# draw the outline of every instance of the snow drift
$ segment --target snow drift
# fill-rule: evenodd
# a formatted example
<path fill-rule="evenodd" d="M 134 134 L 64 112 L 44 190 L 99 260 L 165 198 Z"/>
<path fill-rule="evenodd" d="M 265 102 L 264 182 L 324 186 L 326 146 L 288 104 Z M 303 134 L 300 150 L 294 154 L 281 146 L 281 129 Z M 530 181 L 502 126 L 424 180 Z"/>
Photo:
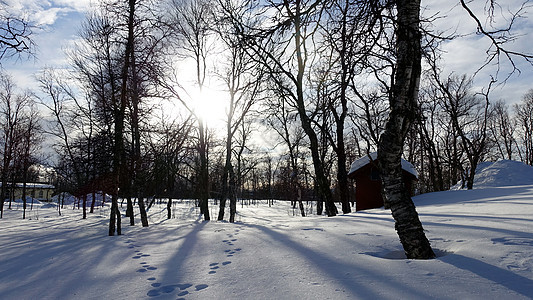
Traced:
<path fill-rule="evenodd" d="M 474 182 L 474 188 L 482 188 L 504 186 L 510 186 L 529 185 L 533 184 L 533 167 L 517 161 L 507 160 L 500 160 L 495 162 L 487 162 L 480 164 L 476 171 L 477 173 Z"/>

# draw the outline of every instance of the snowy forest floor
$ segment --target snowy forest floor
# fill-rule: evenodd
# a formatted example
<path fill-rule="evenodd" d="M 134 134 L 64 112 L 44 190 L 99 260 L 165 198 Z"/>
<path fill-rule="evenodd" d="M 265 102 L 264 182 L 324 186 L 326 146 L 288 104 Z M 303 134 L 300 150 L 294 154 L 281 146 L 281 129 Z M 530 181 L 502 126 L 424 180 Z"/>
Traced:
<path fill-rule="evenodd" d="M 237 223 L 202 221 L 198 218 L 199 212 L 192 201 L 177 201 L 173 209 L 177 218 L 167 220 L 164 203 L 150 209 L 150 227 L 142 228 L 138 219 L 136 226 L 123 225 L 123 236 L 107 237 L 109 208 L 100 208 L 85 220 L 81 219 L 81 210 L 66 208 L 60 218 L 54 206 L 39 203 L 28 215 L 32 219 L 22 220 L 20 206 L 14 205 L 0 221 L 0 294 L 2 299 L 403 299 L 528 299 L 533 297 L 533 185 L 463 191 L 451 191 L 427 194 L 414 198 L 428 236 L 439 257 L 433 260 L 421 261 L 405 259 L 389 210 L 377 209 L 331 217 L 311 215 L 303 218 L 287 202 L 277 201 L 270 208 L 265 200 L 238 208 Z M 212 206 L 213 213 L 219 207 Z"/>

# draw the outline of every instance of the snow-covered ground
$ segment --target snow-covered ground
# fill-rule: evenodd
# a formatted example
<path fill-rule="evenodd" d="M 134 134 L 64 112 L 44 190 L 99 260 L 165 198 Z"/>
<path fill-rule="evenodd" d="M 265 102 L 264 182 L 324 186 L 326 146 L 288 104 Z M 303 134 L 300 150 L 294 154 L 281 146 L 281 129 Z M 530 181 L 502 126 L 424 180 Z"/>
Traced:
<path fill-rule="evenodd" d="M 499 183 L 518 169 L 511 162 L 493 166 L 490 185 L 486 179 L 483 188 L 467 191 L 451 191 L 421 195 L 414 198 L 428 236 L 439 257 L 433 260 L 421 261 L 404 259 L 389 211 L 377 209 L 329 218 L 314 215 L 303 218 L 285 202 L 276 201 L 272 207 L 263 202 L 238 208 L 237 224 L 216 221 L 204 222 L 198 219 L 198 211 L 191 202 L 176 203 L 173 209 L 178 218 L 167 220 L 164 205 L 151 208 L 149 228 L 124 224 L 122 236 L 107 237 L 108 208 L 100 208 L 86 220 L 81 220 L 81 210 L 64 209 L 61 218 L 53 206 L 37 203 L 29 214 L 32 220 L 21 220 L 20 204 L 15 204 L 0 222 L 0 299 L 367 299 L 533 299 L 533 175 L 518 187 Z M 481 171 L 478 178 L 487 175 Z M 212 206 L 214 216 L 217 208 Z"/>

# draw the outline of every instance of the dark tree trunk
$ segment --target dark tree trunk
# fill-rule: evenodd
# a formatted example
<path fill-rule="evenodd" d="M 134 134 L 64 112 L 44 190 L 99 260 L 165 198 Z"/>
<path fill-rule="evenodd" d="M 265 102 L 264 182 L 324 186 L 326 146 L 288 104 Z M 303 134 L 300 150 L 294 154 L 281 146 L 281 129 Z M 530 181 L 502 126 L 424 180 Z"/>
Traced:
<path fill-rule="evenodd" d="M 127 200 L 126 198 L 127 204 L 126 213 L 126 217 L 129 217 L 130 222 L 130 226 L 134 226 L 135 224 L 134 212 L 133 203 L 131 196 L 127 196 Z"/>
<path fill-rule="evenodd" d="M 58 215 L 61 216 L 61 210 L 63 206 L 64 193 L 60 193 L 58 196 Z M 32 197 L 32 202 L 31 206 L 33 206 L 33 199 Z"/>
<path fill-rule="evenodd" d="M 136 190 L 142 226 L 147 228 L 149 225 L 145 205 L 142 193 L 144 182 L 141 178 L 141 164 L 142 160 L 141 155 L 141 141 L 139 123 L 140 111 L 139 113 L 140 99 L 140 94 L 139 87 L 140 81 L 137 73 L 136 56 L 135 51 L 132 51 L 131 56 L 131 71 L 133 82 L 133 89 L 131 97 L 131 102 L 133 109 L 131 117 L 131 126 L 133 133 L 133 173 L 135 185 L 134 188 Z"/>
<path fill-rule="evenodd" d="M 27 207 L 26 194 L 27 190 L 26 189 L 26 180 L 27 182 L 26 173 L 26 168 L 24 171 L 23 181 L 24 179 L 23 186 L 22 194 L 23 206 L 23 219 L 27 218 L 26 217 L 26 211 Z"/>
<path fill-rule="evenodd" d="M 347 24 L 348 2 L 346 2 L 342 15 L 341 44 L 339 54 L 341 69 L 340 81 L 341 81 L 339 100 L 341 105 L 341 113 L 338 115 L 336 107 L 332 107 L 331 110 L 335 118 L 336 130 L 336 138 L 337 144 L 334 148 L 337 155 L 337 181 L 343 214 L 351 213 L 351 208 L 349 204 L 349 195 L 348 180 L 346 166 L 346 152 L 344 138 L 344 132 L 345 120 L 348 112 L 346 91 L 348 86 L 349 77 L 355 76 L 352 73 L 351 61 L 349 59 L 350 53 L 354 52 L 349 49 L 353 46 L 349 39 L 347 31 Z"/>
<path fill-rule="evenodd" d="M 171 219 L 172 217 L 172 210 L 171 212 L 172 206 L 172 197 L 169 197 L 167 203 L 167 219 Z"/>
<path fill-rule="evenodd" d="M 236 195 L 236 189 L 235 184 L 236 186 L 235 173 L 232 165 L 230 163 L 229 176 L 229 188 L 230 208 L 230 223 L 235 223 L 236 211 L 237 198 Z"/>
<path fill-rule="evenodd" d="M 223 171 L 222 180 L 222 188 L 219 205 L 219 213 L 217 219 L 219 221 L 225 220 L 224 219 L 226 203 L 228 192 L 228 155 L 226 152 L 226 159 L 225 166 Z"/>
<path fill-rule="evenodd" d="M 295 39 L 296 55 L 298 70 L 296 80 L 296 103 L 302 127 L 309 139 L 310 144 L 309 148 L 310 148 L 315 174 L 316 178 L 317 190 L 319 197 L 325 201 L 325 208 L 328 216 L 335 216 L 337 213 L 337 209 L 334 203 L 332 194 L 330 189 L 330 185 L 325 173 L 324 164 L 320 156 L 318 138 L 316 133 L 312 126 L 310 117 L 307 115 L 306 106 L 304 100 L 304 89 L 303 85 L 304 69 L 304 57 L 305 53 L 302 52 L 302 33 L 300 16 L 300 8 L 298 5 L 296 9 L 294 24 L 295 26 Z"/>
<path fill-rule="evenodd" d="M 90 207 L 90 213 L 94 213 L 94 210 L 96 198 L 96 193 L 94 189 L 94 186 L 92 189 L 92 195 L 91 193 L 92 199 Z"/>
<path fill-rule="evenodd" d="M 124 136 L 123 138 L 125 112 L 127 104 L 128 76 L 130 70 L 131 56 L 133 55 L 134 41 L 134 21 L 136 0 L 129 0 L 128 25 L 128 36 L 126 42 L 124 57 L 124 64 L 121 71 L 122 82 L 121 84 L 120 103 L 114 103 L 115 117 L 115 133 L 114 137 L 115 145 L 113 163 L 113 170 L 115 174 L 114 184 L 114 188 L 111 207 L 109 229 L 109 235 L 113 236 L 116 230 L 119 236 L 121 233 L 121 218 L 118 207 L 118 196 L 124 164 Z"/>
<path fill-rule="evenodd" d="M 14 194 L 16 187 L 15 179 L 15 175 L 13 174 L 11 181 L 11 189 L 9 195 L 9 202 L 8 209 L 11 210 L 12 202 L 14 198 Z"/>
<path fill-rule="evenodd" d="M 143 227 L 147 227 L 149 226 L 145 204 L 143 196 L 139 194 L 138 198 L 139 212 L 140 210 L 141 223 Z"/>
<path fill-rule="evenodd" d="M 207 138 L 203 120 L 199 120 L 199 149 L 200 162 L 199 177 L 198 183 L 199 185 L 199 201 L 200 211 L 204 216 L 204 220 L 206 221 L 210 220 L 210 215 L 208 207 L 209 191 L 209 178 L 207 150 Z"/>
<path fill-rule="evenodd" d="M 229 121 L 227 125 L 226 149 L 226 157 L 225 164 L 223 172 L 222 181 L 222 189 L 219 207 L 218 221 L 222 221 L 224 219 L 226 203 L 228 197 L 229 189 L 228 184 L 230 169 L 232 169 L 231 162 L 231 157 L 232 151 L 231 144 L 232 134 L 231 125 Z"/>
<path fill-rule="evenodd" d="M 226 198 L 222 198 L 220 199 L 219 208 L 219 212 L 217 220 L 220 221 L 224 220 L 225 211 L 226 203 Z M 225 196 L 224 196 L 222 197 L 227 197 Z"/>
<path fill-rule="evenodd" d="M 116 229 L 117 235 L 121 235 L 121 216 L 120 211 L 118 207 L 118 198 L 117 200 L 117 205 L 115 207 L 116 221 L 117 227 Z"/>
<path fill-rule="evenodd" d="M 305 217 L 305 209 L 302 200 L 302 191 L 300 187 L 298 187 L 297 191 L 297 195 L 298 199 L 299 207 L 301 214 L 302 217 Z"/>
<path fill-rule="evenodd" d="M 346 168 L 345 169 L 346 163 L 346 155 L 344 149 L 344 143 L 342 143 L 342 151 L 337 152 L 338 159 L 337 157 L 338 167 L 337 176 L 338 186 L 342 208 L 343 213 L 346 214 L 351 212 L 351 209 L 349 201 L 349 197 L 348 180 Z M 340 141 L 338 146 L 340 151 L 341 144 Z"/>
<path fill-rule="evenodd" d="M 86 219 L 87 217 L 87 195 L 85 192 L 82 199 L 83 216 L 82 219 Z"/>
<path fill-rule="evenodd" d="M 395 223 L 395 227 L 407 257 L 413 259 L 433 259 L 435 255 L 425 234 L 417 212 L 408 192 L 403 183 L 402 174 L 401 159 L 405 137 L 416 113 L 416 104 L 421 73 L 421 37 L 419 26 L 420 0 L 399 0 L 396 2 L 398 16 L 396 48 L 397 54 L 397 63 L 390 101 L 390 114 L 384 132 L 380 138 L 378 148 L 378 163 L 380 167 L 384 199 L 385 203 L 390 207 Z"/>
<path fill-rule="evenodd" d="M 118 225 L 119 223 L 117 219 L 118 203 L 118 198 L 117 193 L 113 193 L 110 214 L 109 232 L 109 236 L 115 235 L 115 231 L 118 231 Z"/>
<path fill-rule="evenodd" d="M 317 215 L 322 215 L 323 213 L 323 203 L 322 199 L 319 198 L 317 201 Z"/>

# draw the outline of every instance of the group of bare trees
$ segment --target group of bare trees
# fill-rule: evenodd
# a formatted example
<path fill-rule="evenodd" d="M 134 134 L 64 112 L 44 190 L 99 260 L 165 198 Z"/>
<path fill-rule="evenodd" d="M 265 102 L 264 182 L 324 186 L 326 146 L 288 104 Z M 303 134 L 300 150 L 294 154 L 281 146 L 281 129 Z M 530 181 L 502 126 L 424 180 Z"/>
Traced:
<path fill-rule="evenodd" d="M 36 97 L 29 91 L 22 91 L 16 85 L 13 78 L 0 71 L 0 156 L 1 160 L 0 169 L 0 218 L 3 217 L 5 200 L 9 198 L 9 208 L 13 199 L 13 195 L 17 182 L 23 183 L 22 189 L 23 211 L 23 218 L 26 218 L 26 182 L 34 180 L 35 172 L 32 172 L 31 166 L 36 163 L 40 144 L 40 130 L 39 115 L 36 106 Z M 0 69 L 4 60 L 11 58 L 17 59 L 34 53 L 34 43 L 32 37 L 32 30 L 33 26 L 29 21 L 10 10 L 6 3 L 0 1 Z"/>
<path fill-rule="evenodd" d="M 529 164 L 533 163 L 532 116 L 531 92 L 510 112 L 503 102 L 497 102 L 489 96 L 494 80 L 485 89 L 474 91 L 470 76 L 443 75 L 439 68 L 435 50 L 444 39 L 429 30 L 420 14 L 420 1 L 349 1 L 345 0 L 241 1 L 174 0 L 170 1 L 135 0 L 121 1 L 101 0 L 87 17 L 80 31 L 80 38 L 68 53 L 71 63 L 69 69 L 45 70 L 38 76 L 41 87 L 41 102 L 53 119 L 46 130 L 55 137 L 59 178 L 66 191 L 85 199 L 88 193 L 104 192 L 112 195 L 109 235 L 121 234 L 119 199 L 125 199 L 130 225 L 134 224 L 134 205 L 138 205 L 142 226 L 148 226 L 147 210 L 156 198 L 168 198 L 168 215 L 171 219 L 172 198 L 196 198 L 204 220 L 211 219 L 208 199 L 215 199 L 219 206 L 218 220 L 224 219 L 228 199 L 231 223 L 235 220 L 238 197 L 282 198 L 293 201 L 305 216 L 303 201 L 312 199 L 317 202 L 317 213 L 334 216 L 338 213 L 335 202 L 342 203 L 342 213 L 349 213 L 353 187 L 347 178 L 347 168 L 353 159 L 377 151 L 385 202 L 396 221 L 396 228 L 409 258 L 430 258 L 434 256 L 408 192 L 403 188 L 400 161 L 403 155 L 418 166 L 420 173 L 419 192 L 443 190 L 460 181 L 468 188 L 472 188 L 476 167 L 482 161 L 496 158 L 519 159 Z M 506 50 L 505 39 L 510 37 L 510 27 L 495 31 L 487 30 L 464 1 L 461 5 L 479 25 L 476 31 L 490 40 L 489 63 L 501 54 L 515 68 L 516 58 L 531 62 L 531 56 Z M 198 107 L 198 101 L 218 82 L 217 100 L 226 103 L 220 114 L 225 126 L 216 129 Z M 8 36 L 1 49 L 5 54 L 10 41 L 19 35 Z M 522 6 L 511 16 L 514 21 L 526 7 Z M 426 59 L 430 68 L 424 72 L 421 59 Z M 23 40 L 19 45 L 24 50 L 29 43 Z"/>
<path fill-rule="evenodd" d="M 67 73 L 60 70 L 45 70 L 39 76 L 42 91 L 46 95 L 42 102 L 54 118 L 49 131 L 58 138 L 59 165 L 65 167 L 60 177 L 66 181 L 71 193 L 85 198 L 88 192 L 102 191 L 112 196 L 109 234 L 121 233 L 121 216 L 118 208 L 119 196 L 127 199 L 127 215 L 130 219 L 130 225 L 134 224 L 133 201 L 138 203 L 142 225 L 148 226 L 144 197 L 151 177 L 146 167 L 158 153 L 151 153 L 161 149 L 153 139 L 166 129 L 167 123 L 152 127 L 150 116 L 153 112 L 154 101 L 160 94 L 157 90 L 164 65 L 164 53 L 168 48 L 168 28 L 164 26 L 157 11 L 152 9 L 154 4 L 149 1 L 131 1 L 127 2 L 104 2 L 87 17 L 80 32 L 81 41 L 68 52 L 73 70 Z M 155 134 L 142 136 L 150 131 Z"/>
<path fill-rule="evenodd" d="M 4 74 L 0 74 L 0 156 L 1 160 L 0 173 L 0 218 L 3 216 L 5 200 L 9 198 L 9 209 L 13 199 L 13 193 L 16 188 L 22 188 L 23 212 L 23 218 L 25 218 L 26 210 L 27 191 L 26 186 L 27 182 L 35 181 L 35 174 L 30 167 L 36 163 L 39 155 L 41 137 L 39 116 L 34 95 L 28 91 L 20 91 L 15 84 L 12 78 Z M 23 183 L 22 187 L 17 186 L 17 183 Z"/>
<path fill-rule="evenodd" d="M 514 103 L 511 107 L 505 100 L 490 98 L 490 89 L 483 91 L 475 91 L 472 85 L 472 78 L 465 75 L 459 76 L 453 74 L 442 80 L 438 79 L 428 82 L 424 85 L 420 94 L 419 106 L 420 112 L 408 140 L 407 155 L 418 168 L 420 176 L 418 186 L 421 193 L 446 190 L 457 184 L 464 188 L 473 189 L 476 169 L 480 162 L 502 159 L 517 160 L 531 165 L 531 91 L 526 92 L 521 101 L 512 98 Z"/>

